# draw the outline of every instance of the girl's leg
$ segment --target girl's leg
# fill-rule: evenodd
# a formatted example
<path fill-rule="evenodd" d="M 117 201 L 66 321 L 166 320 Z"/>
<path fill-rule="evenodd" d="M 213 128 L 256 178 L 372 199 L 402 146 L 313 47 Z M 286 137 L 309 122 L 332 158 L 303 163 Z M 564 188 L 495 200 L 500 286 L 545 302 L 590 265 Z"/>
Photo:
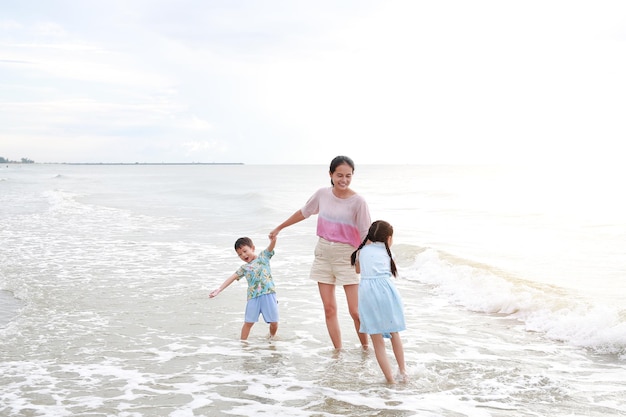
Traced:
<path fill-rule="evenodd" d="M 278 322 L 271 322 L 269 325 L 269 327 L 270 337 L 274 337 L 276 334 L 278 327 Z"/>
<path fill-rule="evenodd" d="M 393 376 L 390 364 L 387 355 L 385 346 L 385 342 L 382 334 L 372 334 L 371 337 L 375 352 L 376 359 L 388 383 L 395 383 Z"/>
<path fill-rule="evenodd" d="M 404 376 L 406 376 L 406 370 L 404 357 L 404 353 L 402 341 L 398 332 L 391 333 L 392 338 L 391 342 L 393 350 L 400 372 Z"/>
<path fill-rule="evenodd" d="M 358 311 L 358 284 L 354 284 L 350 285 L 345 285 L 344 288 L 350 316 L 352 317 L 357 334 L 363 348 L 365 351 L 368 347 L 368 341 L 367 334 L 359 332 L 360 328 L 360 321 Z"/>
<path fill-rule="evenodd" d="M 253 322 L 244 322 L 243 326 L 242 327 L 240 340 L 247 340 L 248 337 L 251 329 L 254 324 Z"/>
<path fill-rule="evenodd" d="M 335 284 L 318 283 L 319 290 L 324 309 L 326 323 L 329 335 L 335 349 L 342 349 L 341 333 L 337 315 L 337 307 L 335 295 Z"/>

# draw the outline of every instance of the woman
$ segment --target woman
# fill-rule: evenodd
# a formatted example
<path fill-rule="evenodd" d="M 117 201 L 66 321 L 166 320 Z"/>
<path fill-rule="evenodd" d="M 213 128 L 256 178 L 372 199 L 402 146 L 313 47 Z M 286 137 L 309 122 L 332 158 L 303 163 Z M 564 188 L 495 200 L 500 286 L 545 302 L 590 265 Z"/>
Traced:
<path fill-rule="evenodd" d="M 334 288 L 338 285 L 343 286 L 350 314 L 363 349 L 368 349 L 368 335 L 359 332 L 360 326 L 358 311 L 358 292 L 359 276 L 351 265 L 350 257 L 367 234 L 371 221 L 368 205 L 362 197 L 350 188 L 354 170 L 354 162 L 348 156 L 337 156 L 331 161 L 329 173 L 332 187 L 319 188 L 301 209 L 297 211 L 272 231 L 268 236 L 273 240 L 281 230 L 305 219 L 317 213 L 317 235 L 319 239 L 315 249 L 315 256 L 309 277 L 317 282 L 324 309 L 327 328 L 334 347 L 338 350 L 342 348 L 341 332 L 337 315 L 337 305 Z"/>

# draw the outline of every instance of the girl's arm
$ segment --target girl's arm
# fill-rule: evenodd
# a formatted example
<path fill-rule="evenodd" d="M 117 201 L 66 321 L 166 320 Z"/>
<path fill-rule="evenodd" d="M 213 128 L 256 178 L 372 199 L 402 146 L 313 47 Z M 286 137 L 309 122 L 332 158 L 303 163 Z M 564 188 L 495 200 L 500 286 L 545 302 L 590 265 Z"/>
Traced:
<path fill-rule="evenodd" d="M 212 291 L 209 295 L 210 298 L 214 298 L 216 296 L 238 278 L 238 275 L 235 273 L 225 280 L 219 288 Z"/>

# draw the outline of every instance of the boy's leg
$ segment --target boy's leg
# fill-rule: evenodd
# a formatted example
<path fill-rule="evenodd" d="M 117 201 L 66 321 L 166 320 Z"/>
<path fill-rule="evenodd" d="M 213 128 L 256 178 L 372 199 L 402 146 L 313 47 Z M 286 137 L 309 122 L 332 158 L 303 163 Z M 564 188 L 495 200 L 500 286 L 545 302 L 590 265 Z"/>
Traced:
<path fill-rule="evenodd" d="M 269 327 L 270 337 L 275 337 L 278 327 L 279 316 L 278 307 L 278 303 L 275 292 L 270 294 L 266 294 L 258 297 L 260 306 L 260 310 L 266 323 L 269 323 Z"/>
<path fill-rule="evenodd" d="M 276 334 L 278 327 L 278 322 L 271 322 L 269 325 L 269 327 L 270 337 L 274 337 Z"/>
<path fill-rule="evenodd" d="M 248 337 L 252 327 L 253 327 L 254 323 L 252 322 L 244 322 L 243 326 L 242 327 L 240 340 L 247 340 Z"/>
<path fill-rule="evenodd" d="M 247 301 L 246 306 L 244 317 L 244 323 L 241 332 L 241 340 L 247 340 L 251 329 L 256 321 L 257 321 L 260 314 L 260 306 L 258 298 L 253 298 Z"/>

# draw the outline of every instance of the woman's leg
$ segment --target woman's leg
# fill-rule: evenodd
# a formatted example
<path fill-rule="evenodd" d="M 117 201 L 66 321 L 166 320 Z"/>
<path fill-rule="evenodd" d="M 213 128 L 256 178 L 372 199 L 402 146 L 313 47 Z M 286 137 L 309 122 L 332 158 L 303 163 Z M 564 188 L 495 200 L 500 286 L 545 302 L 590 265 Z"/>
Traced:
<path fill-rule="evenodd" d="M 385 346 L 385 342 L 382 334 L 372 334 L 371 337 L 373 346 L 375 351 L 375 355 L 378 363 L 388 383 L 395 383 L 393 376 L 390 364 L 387 355 Z"/>
<path fill-rule="evenodd" d="M 335 349 L 342 349 L 341 333 L 337 315 L 337 306 L 335 294 L 335 284 L 328 284 L 319 282 L 318 286 L 324 309 L 325 319 L 329 335 Z"/>
<path fill-rule="evenodd" d="M 360 333 L 360 321 L 358 311 L 358 292 L 359 284 L 353 284 L 351 285 L 345 285 L 344 288 L 345 293 L 349 311 L 349 313 L 353 320 L 355 328 L 363 349 L 368 349 L 368 341 L 367 334 L 363 333 Z"/>

